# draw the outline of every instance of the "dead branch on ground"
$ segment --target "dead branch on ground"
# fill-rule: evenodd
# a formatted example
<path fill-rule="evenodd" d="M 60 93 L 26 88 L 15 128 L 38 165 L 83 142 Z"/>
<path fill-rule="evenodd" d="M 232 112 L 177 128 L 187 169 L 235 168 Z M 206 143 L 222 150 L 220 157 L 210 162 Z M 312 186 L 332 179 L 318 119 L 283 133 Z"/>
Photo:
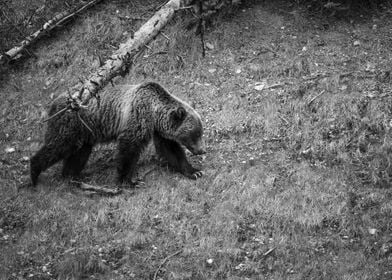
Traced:
<path fill-rule="evenodd" d="M 122 191 L 123 190 L 117 187 L 114 188 L 106 186 L 98 186 L 89 184 L 82 182 L 75 181 L 71 181 L 71 182 L 76 184 L 81 190 L 86 191 L 91 191 L 102 194 L 109 195 L 117 195 L 121 193 Z"/>

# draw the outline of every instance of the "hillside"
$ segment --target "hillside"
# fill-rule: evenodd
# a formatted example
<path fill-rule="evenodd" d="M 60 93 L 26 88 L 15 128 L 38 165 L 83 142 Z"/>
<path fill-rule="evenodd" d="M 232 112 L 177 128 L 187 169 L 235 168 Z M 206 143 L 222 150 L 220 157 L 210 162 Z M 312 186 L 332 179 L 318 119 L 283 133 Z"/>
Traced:
<path fill-rule="evenodd" d="M 21 187 L 28 183 L 29 159 L 42 144 L 45 129 L 46 109 L 55 96 L 85 77 L 99 66 L 98 54 L 104 60 L 153 13 L 129 1 L 105 1 L 39 44 L 32 50 L 36 56 L 13 66 L 1 77 L 0 94 L 0 279 L 340 279 L 392 279 L 392 232 L 391 149 L 392 105 L 390 67 L 392 60 L 391 28 L 392 20 L 389 12 L 337 18 L 315 13 L 309 14 L 301 7 L 282 1 L 251 1 L 231 13 L 215 18 L 206 31 L 207 55 L 201 58 L 200 38 L 183 26 L 187 25 L 179 15 L 165 31 L 170 39 L 159 36 L 127 76 L 115 79 L 113 86 L 136 83 L 149 79 L 160 82 L 173 93 L 193 105 L 203 118 L 207 153 L 202 156 L 189 156 L 194 164 L 203 167 L 204 176 L 196 181 L 192 181 L 159 165 L 152 148 L 147 150 L 139 164 L 138 175 L 145 183 L 144 187 L 124 190 L 123 194 L 112 197 L 90 194 L 79 190 L 61 178 L 61 164 L 55 165 L 42 174 L 36 190 Z M 84 182 L 112 185 L 115 177 L 115 144 L 97 146 L 84 172 Z"/>

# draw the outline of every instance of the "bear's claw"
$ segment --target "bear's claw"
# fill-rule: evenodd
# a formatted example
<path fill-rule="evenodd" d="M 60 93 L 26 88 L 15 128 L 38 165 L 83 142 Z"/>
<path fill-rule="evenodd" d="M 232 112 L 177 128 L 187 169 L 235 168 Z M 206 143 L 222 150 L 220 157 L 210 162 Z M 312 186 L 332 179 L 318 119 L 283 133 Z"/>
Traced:
<path fill-rule="evenodd" d="M 196 179 L 195 180 L 202 177 L 203 176 L 203 172 L 202 171 L 199 171 L 195 172 L 191 175 L 192 179 Z"/>
<path fill-rule="evenodd" d="M 131 187 L 136 188 L 141 188 L 145 187 L 145 183 L 144 181 L 140 179 L 136 179 L 135 181 L 131 181 Z"/>

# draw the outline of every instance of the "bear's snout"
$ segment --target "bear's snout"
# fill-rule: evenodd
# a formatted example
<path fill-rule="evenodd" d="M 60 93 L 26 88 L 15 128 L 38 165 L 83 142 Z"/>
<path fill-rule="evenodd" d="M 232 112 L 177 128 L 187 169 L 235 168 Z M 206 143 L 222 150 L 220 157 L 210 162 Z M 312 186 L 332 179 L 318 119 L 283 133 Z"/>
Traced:
<path fill-rule="evenodd" d="M 192 151 L 191 152 L 195 155 L 201 155 L 206 153 L 205 149 L 203 148 L 199 149 L 196 150 Z"/>
<path fill-rule="evenodd" d="M 188 148 L 192 154 L 197 155 L 201 155 L 206 153 L 206 151 L 204 147 L 204 141 L 200 140 L 194 144 L 188 145 Z"/>

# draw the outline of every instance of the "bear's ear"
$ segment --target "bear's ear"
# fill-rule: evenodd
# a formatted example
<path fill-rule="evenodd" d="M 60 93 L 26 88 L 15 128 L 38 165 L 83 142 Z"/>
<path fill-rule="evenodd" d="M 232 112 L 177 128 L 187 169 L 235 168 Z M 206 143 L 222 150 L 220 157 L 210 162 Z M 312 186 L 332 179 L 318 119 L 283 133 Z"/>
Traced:
<path fill-rule="evenodd" d="M 186 115 L 186 110 L 182 107 L 180 107 L 178 108 L 174 110 L 173 109 L 172 115 L 173 119 L 177 122 L 181 122 L 185 119 Z"/>

